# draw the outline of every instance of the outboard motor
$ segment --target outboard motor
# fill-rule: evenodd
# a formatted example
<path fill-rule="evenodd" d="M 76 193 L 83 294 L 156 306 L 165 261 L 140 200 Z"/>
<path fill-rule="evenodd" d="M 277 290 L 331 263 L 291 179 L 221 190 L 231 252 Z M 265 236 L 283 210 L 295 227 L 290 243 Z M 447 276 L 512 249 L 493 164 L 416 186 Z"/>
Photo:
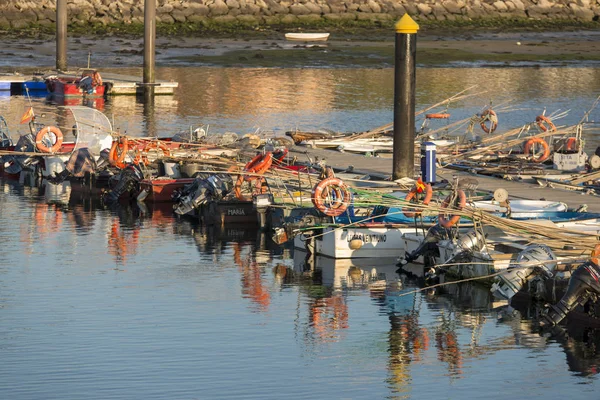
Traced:
<path fill-rule="evenodd" d="M 219 201 L 229 193 L 233 188 L 233 181 L 230 174 L 199 174 L 194 182 L 184 187 L 182 191 L 173 193 L 173 200 L 176 204 L 174 206 L 174 211 L 178 214 L 182 215 L 187 213 L 210 201 Z"/>
<path fill-rule="evenodd" d="M 450 237 L 450 230 L 438 224 L 436 224 L 429 229 L 426 234 L 424 239 L 418 247 L 412 253 L 406 253 L 404 258 L 398 262 L 399 271 L 405 265 L 416 260 L 419 256 L 426 255 L 430 255 L 439 256 L 439 249 L 437 245 L 440 240 L 449 239 Z"/>
<path fill-rule="evenodd" d="M 115 204 L 123 194 L 127 192 L 131 193 L 139 189 L 139 184 L 144 177 L 143 173 L 140 166 L 132 163 L 127 165 L 124 169 L 122 169 L 118 179 L 118 182 L 113 189 L 104 193 L 102 199 L 105 204 Z"/>
<path fill-rule="evenodd" d="M 485 236 L 477 230 L 473 230 L 461 236 L 454 242 L 454 250 L 451 256 L 442 263 L 447 264 L 470 260 L 470 257 L 474 251 L 480 251 L 484 249 L 486 245 Z M 446 271 L 439 267 L 432 267 L 425 274 L 426 280 L 434 280 L 441 273 Z"/>
<path fill-rule="evenodd" d="M 552 277 L 556 264 L 557 257 L 547 245 L 534 244 L 527 247 L 519 253 L 515 262 L 508 267 L 506 273 L 502 274 L 497 277 L 498 281 L 492 284 L 491 291 L 494 296 L 501 299 L 510 300 L 516 293 L 520 291 L 527 282 L 538 276 Z"/>
<path fill-rule="evenodd" d="M 594 263 L 590 261 L 579 266 L 572 274 L 566 292 L 558 303 L 550 307 L 547 313 L 539 323 L 543 327 L 556 325 L 566 317 L 569 312 L 579 305 L 584 305 L 588 300 L 596 301 L 600 292 L 600 267 Z"/>
<path fill-rule="evenodd" d="M 4 171 L 11 174 L 17 174 L 24 168 L 28 167 L 37 163 L 38 159 L 34 157 L 22 155 L 5 155 L 1 157 L 4 164 Z M 20 136 L 15 146 L 15 152 L 34 152 L 36 145 L 32 134 L 26 134 Z"/>

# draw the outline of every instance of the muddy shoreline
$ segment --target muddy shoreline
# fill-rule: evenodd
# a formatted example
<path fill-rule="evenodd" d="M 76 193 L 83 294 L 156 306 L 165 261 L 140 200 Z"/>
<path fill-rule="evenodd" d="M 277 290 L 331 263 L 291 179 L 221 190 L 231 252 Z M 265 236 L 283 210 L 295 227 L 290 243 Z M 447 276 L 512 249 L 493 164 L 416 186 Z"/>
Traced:
<path fill-rule="evenodd" d="M 332 33 L 328 42 L 287 42 L 282 32 L 269 32 L 268 36 L 260 34 L 241 37 L 198 37 L 158 36 L 156 42 L 156 62 L 158 67 L 179 66 L 272 67 L 341 67 L 384 68 L 394 66 L 394 32 L 369 36 Z M 520 32 L 490 32 L 464 30 L 459 33 L 449 34 L 429 33 L 419 34 L 417 41 L 417 62 L 422 67 L 455 66 L 549 66 L 600 65 L 600 31 Z M 143 39 L 137 35 L 70 36 L 68 48 L 68 65 L 74 68 L 87 66 L 89 56 L 91 65 L 100 68 L 140 67 L 143 61 Z M 0 38 L 0 70 L 4 71 L 24 67 L 50 69 L 55 65 L 55 38 L 49 35 L 39 35 L 34 38 L 11 34 Z"/>

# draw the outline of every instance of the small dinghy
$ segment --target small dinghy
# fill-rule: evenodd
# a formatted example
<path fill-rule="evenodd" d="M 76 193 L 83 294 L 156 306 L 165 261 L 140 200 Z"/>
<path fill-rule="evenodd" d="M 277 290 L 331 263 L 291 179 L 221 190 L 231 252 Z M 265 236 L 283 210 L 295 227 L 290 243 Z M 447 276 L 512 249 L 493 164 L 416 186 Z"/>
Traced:
<path fill-rule="evenodd" d="M 327 41 L 330 34 L 328 33 L 286 33 L 285 36 L 286 40 L 295 41 Z"/>

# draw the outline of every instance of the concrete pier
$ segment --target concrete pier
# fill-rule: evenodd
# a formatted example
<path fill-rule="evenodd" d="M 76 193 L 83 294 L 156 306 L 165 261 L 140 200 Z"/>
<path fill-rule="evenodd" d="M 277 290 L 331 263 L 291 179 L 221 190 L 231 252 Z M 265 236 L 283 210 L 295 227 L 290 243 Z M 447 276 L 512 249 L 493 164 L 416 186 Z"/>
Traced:
<path fill-rule="evenodd" d="M 541 187 L 537 184 L 517 181 L 512 181 L 443 168 L 437 168 L 438 181 L 445 180 L 452 182 L 453 176 L 475 178 L 478 182 L 478 189 L 492 192 L 499 188 L 503 188 L 507 190 L 511 198 L 515 198 L 537 200 L 544 199 L 548 201 L 557 201 L 566 203 L 571 208 L 576 208 L 584 204 L 588 206 L 588 212 L 600 212 L 600 196 L 587 195 L 572 191 L 546 187 Z M 361 155 L 318 149 L 311 149 L 301 146 L 295 146 L 289 151 L 292 155 L 297 156 L 299 162 L 308 161 L 308 156 L 312 159 L 326 160 L 327 164 L 336 169 L 346 169 L 351 165 L 355 174 L 368 174 L 379 178 L 392 180 L 392 158 L 366 157 Z M 415 171 L 419 168 L 415 164 Z"/>

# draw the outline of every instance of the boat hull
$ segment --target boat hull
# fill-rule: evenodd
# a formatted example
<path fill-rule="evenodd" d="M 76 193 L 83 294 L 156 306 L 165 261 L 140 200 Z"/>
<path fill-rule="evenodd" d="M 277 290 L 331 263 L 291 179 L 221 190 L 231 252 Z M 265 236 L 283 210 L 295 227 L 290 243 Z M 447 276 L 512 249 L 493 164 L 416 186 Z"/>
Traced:
<path fill-rule="evenodd" d="M 406 246 L 403 237 L 404 233 L 414 232 L 416 228 L 404 225 L 376 224 L 358 225 L 350 227 L 341 227 L 337 229 L 330 227 L 323 229 L 323 234 L 314 238 L 313 249 L 316 254 L 338 259 L 359 258 L 391 258 L 403 256 L 406 250 Z M 294 242 L 295 247 L 302 249 L 306 248 L 306 241 L 307 237 L 300 235 L 295 237 Z"/>

